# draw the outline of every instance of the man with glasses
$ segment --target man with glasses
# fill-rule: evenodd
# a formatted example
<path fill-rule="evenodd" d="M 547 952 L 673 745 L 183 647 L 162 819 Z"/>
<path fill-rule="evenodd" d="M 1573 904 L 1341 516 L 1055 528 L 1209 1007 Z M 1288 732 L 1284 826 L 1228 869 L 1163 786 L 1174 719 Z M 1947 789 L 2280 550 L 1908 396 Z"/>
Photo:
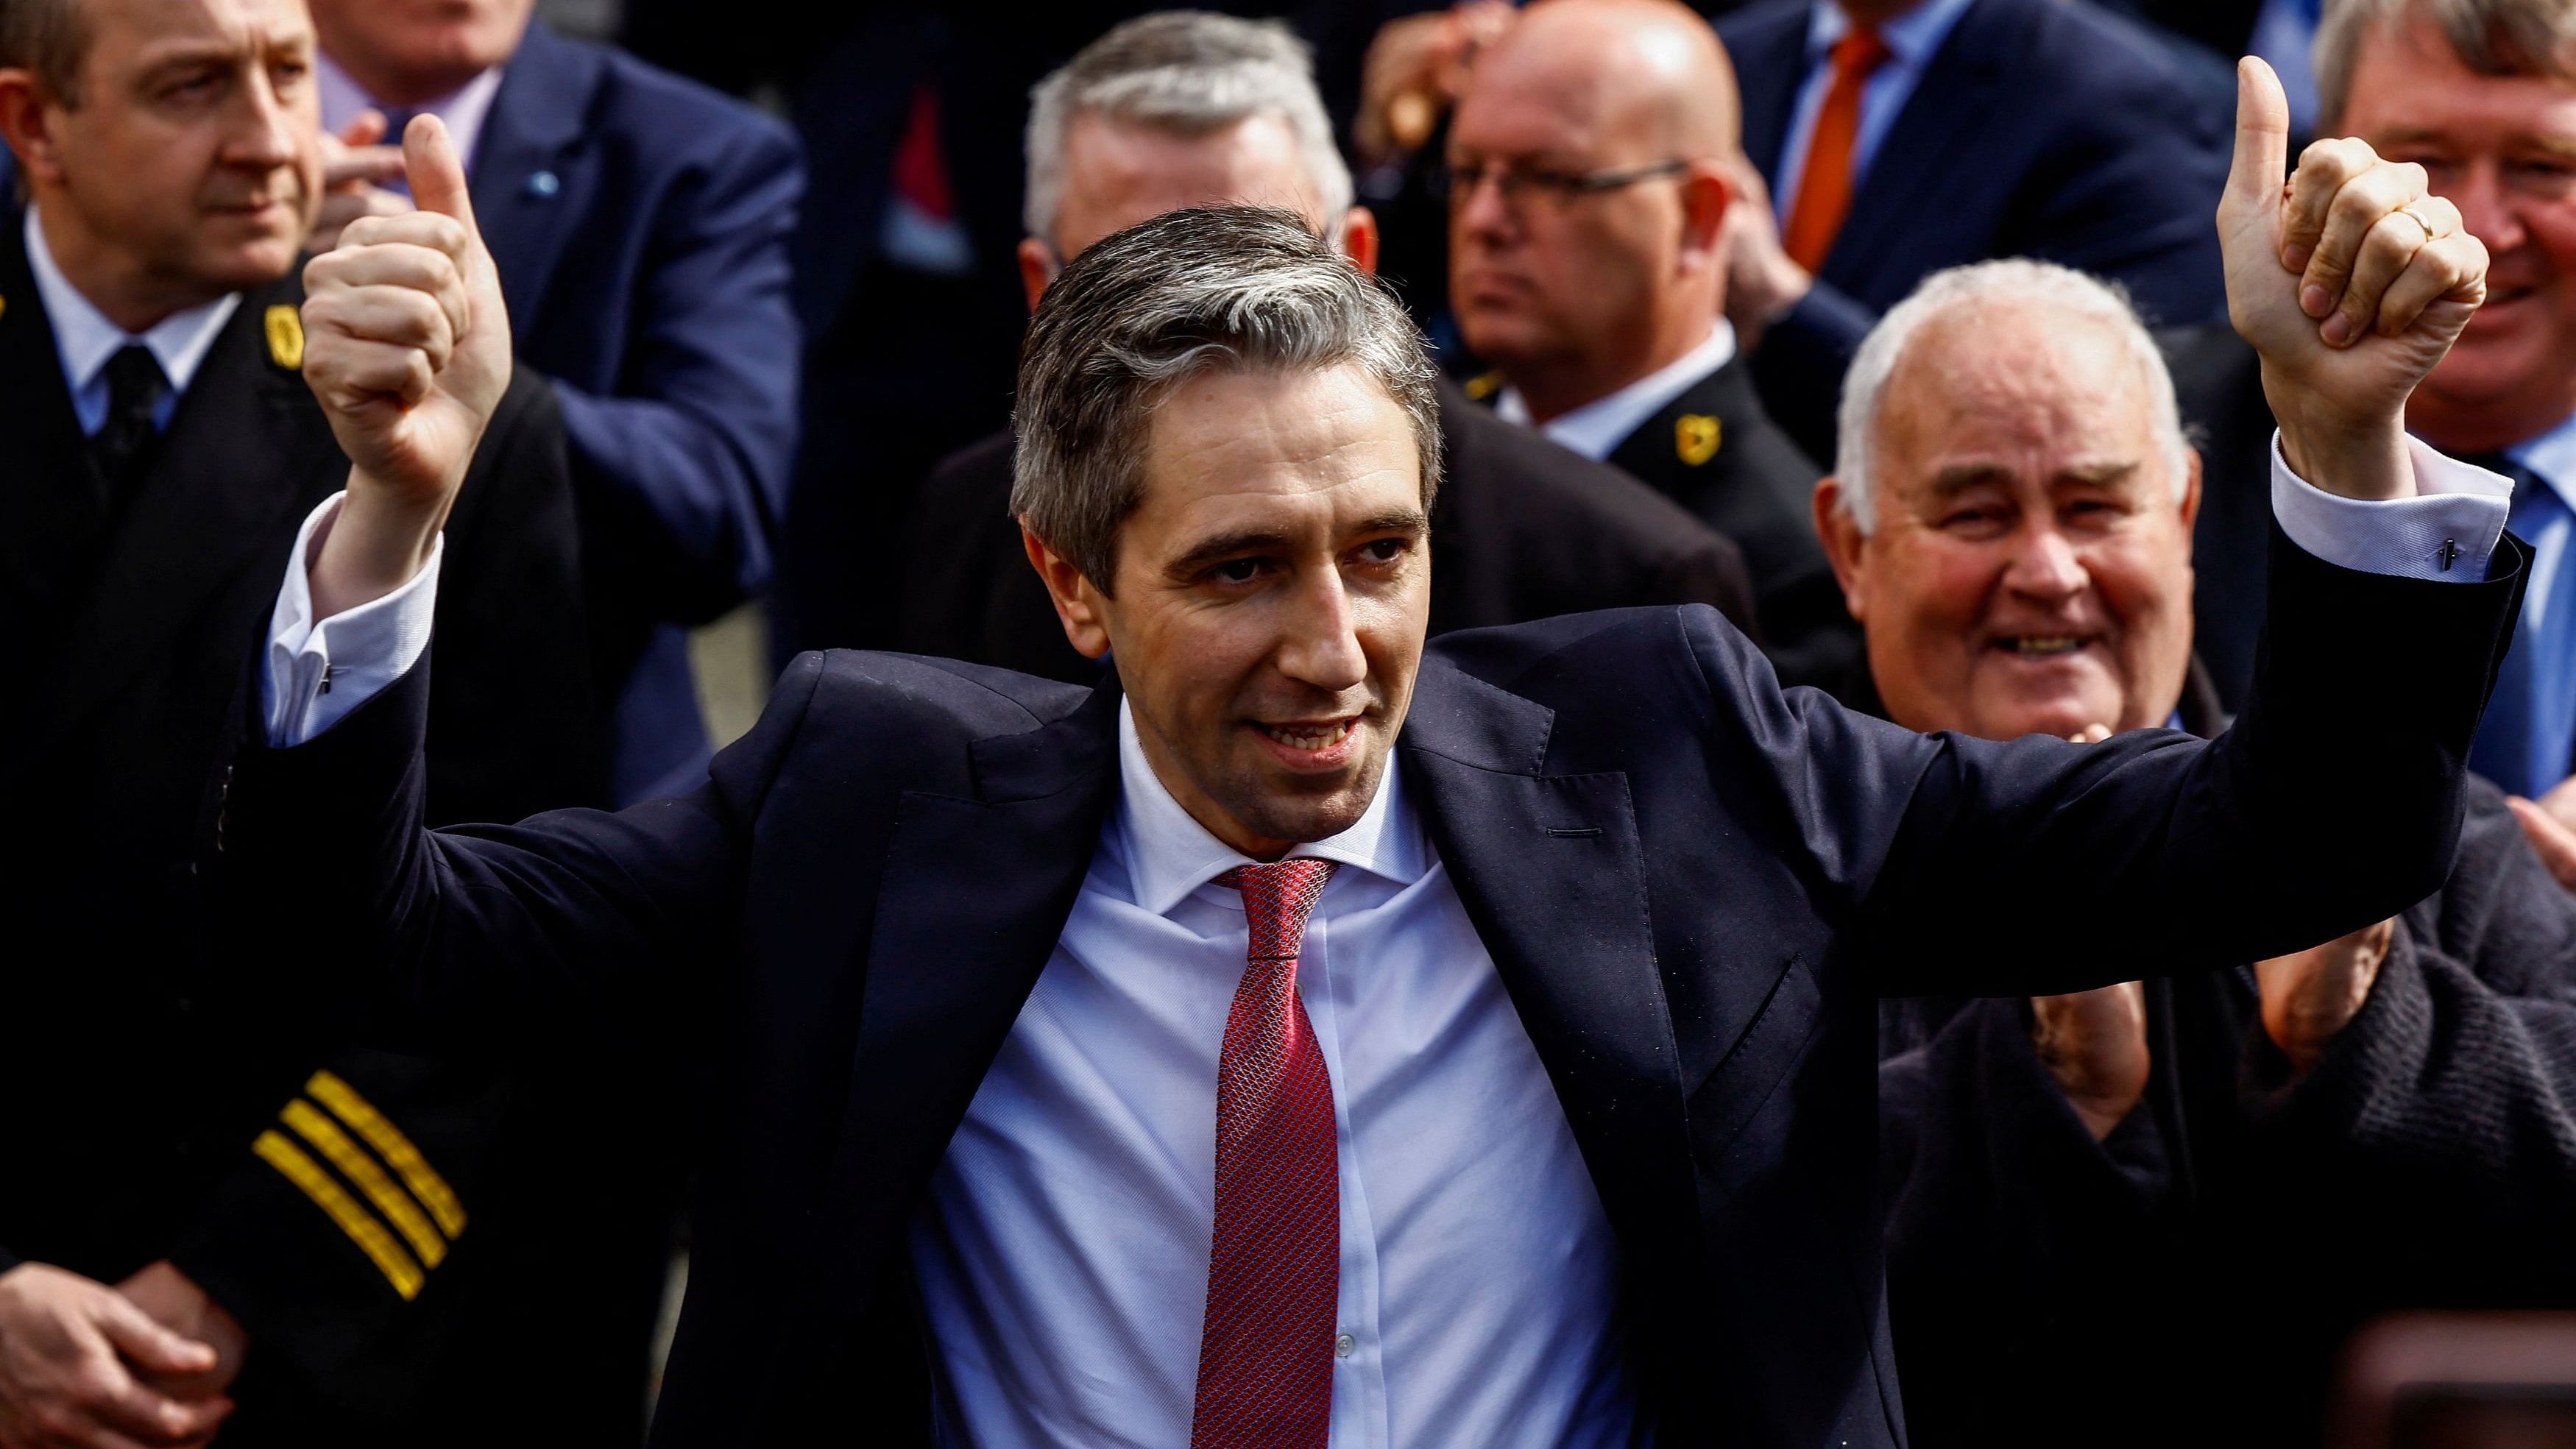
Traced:
<path fill-rule="evenodd" d="M 1725 221 L 1740 160 L 1733 70 L 1707 23 L 1672 0 L 1542 0 L 1480 59 L 1452 122 L 1443 184 L 1449 207 L 1451 305 L 1468 349 L 1497 371 L 1470 388 L 1492 400 L 1501 416 L 1646 481 L 1740 545 L 1753 578 L 1757 617 L 1774 663 L 1791 682 L 1837 684 L 1854 665 L 1857 639 L 1812 528 L 1806 501 L 1820 471 L 1766 416 L 1725 316 Z"/>

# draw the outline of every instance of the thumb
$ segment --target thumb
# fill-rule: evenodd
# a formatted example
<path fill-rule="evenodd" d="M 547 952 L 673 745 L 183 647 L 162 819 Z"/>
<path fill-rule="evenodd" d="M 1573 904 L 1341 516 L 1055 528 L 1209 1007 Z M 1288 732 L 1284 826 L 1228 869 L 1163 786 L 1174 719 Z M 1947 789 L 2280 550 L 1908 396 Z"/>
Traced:
<path fill-rule="evenodd" d="M 2288 102 L 2278 77 L 2266 61 L 2253 55 L 2240 59 L 2237 72 L 2239 94 L 2235 145 L 2227 190 L 2229 202 L 2238 207 L 2277 206 L 2286 171 L 2289 124 Z"/>
<path fill-rule="evenodd" d="M 469 231 L 477 230 L 462 160 L 446 127 L 437 116 L 425 112 L 411 121 L 403 137 L 405 167 L 414 203 L 419 210 L 447 215 L 465 224 Z"/>
<path fill-rule="evenodd" d="M 214 1347 L 185 1337 L 161 1325 L 120 1294 L 110 1293 L 97 1319 L 97 1327 L 122 1356 L 148 1372 L 162 1375 L 187 1376 L 205 1373 L 216 1366 L 219 1356 Z"/>

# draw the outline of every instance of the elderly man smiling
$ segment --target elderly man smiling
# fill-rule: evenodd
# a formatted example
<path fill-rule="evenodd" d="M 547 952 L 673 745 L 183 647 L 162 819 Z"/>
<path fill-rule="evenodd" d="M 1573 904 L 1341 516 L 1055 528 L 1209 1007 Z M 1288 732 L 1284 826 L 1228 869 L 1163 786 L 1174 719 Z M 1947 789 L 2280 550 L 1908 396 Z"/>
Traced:
<path fill-rule="evenodd" d="M 2576 1253 L 2562 1227 L 2576 1211 L 2576 899 L 2553 887 L 2496 790 L 2473 786 L 2462 856 L 2449 886 L 2398 917 L 2320 948 L 2241 969 L 2034 999 L 1914 999 L 1883 1004 L 1881 1085 L 1892 1319 L 1918 1445 L 2049 1445 L 2080 1421 L 2090 1443 L 2293 1442 L 2313 1433 L 2325 1359 L 2363 1315 L 2400 1306 L 2563 1302 L 2576 1294 Z M 2199 477 L 2162 360 L 2124 301 L 2102 283 L 2053 265 L 2009 260 L 1938 273 L 1882 322 L 1858 353 L 1841 419 L 1843 472 L 1817 488 L 1816 517 L 1867 642 L 1872 684 L 1897 723 L 2003 739 L 2034 732 L 2090 738 L 2166 723 L 2205 736 L 2221 729 L 2215 694 L 2192 659 L 2191 546 Z M 2302 1250 L 2278 1252 L 2277 1223 L 2302 1223 Z"/>

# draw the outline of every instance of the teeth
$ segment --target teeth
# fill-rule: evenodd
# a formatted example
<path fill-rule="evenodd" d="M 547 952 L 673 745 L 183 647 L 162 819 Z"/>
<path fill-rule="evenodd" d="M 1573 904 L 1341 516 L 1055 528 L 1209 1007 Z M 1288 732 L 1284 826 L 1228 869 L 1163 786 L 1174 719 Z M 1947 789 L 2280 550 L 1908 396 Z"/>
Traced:
<path fill-rule="evenodd" d="M 1257 726 L 1267 735 L 1293 747 L 1311 751 L 1320 751 L 1336 743 L 1348 733 L 1354 721 L 1346 720 L 1322 726 L 1308 727 L 1283 727 L 1264 724 Z"/>
<path fill-rule="evenodd" d="M 2050 636 L 2021 636 L 2007 641 L 2010 648 L 2018 654 L 2026 657 L 2054 655 L 2073 651 L 2083 643 L 2078 637 L 2069 635 Z"/>

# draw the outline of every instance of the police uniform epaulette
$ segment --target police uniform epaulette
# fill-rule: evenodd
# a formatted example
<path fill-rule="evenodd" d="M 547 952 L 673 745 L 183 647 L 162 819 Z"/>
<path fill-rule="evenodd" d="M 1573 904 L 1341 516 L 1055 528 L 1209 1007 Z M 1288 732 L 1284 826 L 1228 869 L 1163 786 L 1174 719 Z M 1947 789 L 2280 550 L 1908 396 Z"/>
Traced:
<path fill-rule="evenodd" d="M 1498 372 L 1488 372 L 1467 380 L 1461 387 L 1470 400 L 1480 403 L 1488 402 L 1498 395 L 1507 380 Z"/>
<path fill-rule="evenodd" d="M 403 1132 L 337 1075 L 320 1070 L 279 1114 L 286 1131 L 267 1129 L 253 1142 L 253 1152 L 301 1191 L 371 1260 L 402 1299 L 413 1299 L 467 1223 L 457 1195 Z M 294 308 L 280 307 L 269 313 L 273 352 L 278 312 L 293 316 Z"/>

